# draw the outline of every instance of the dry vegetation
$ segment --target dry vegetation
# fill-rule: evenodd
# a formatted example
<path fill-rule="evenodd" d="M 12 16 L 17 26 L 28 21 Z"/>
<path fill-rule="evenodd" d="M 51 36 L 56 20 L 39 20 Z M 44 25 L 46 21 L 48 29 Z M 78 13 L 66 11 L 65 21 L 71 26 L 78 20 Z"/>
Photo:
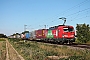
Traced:
<path fill-rule="evenodd" d="M 9 39 L 10 42 L 15 48 L 25 59 L 26 60 L 51 60 L 52 58 L 55 59 L 55 58 L 59 60 L 89 60 L 90 58 L 90 51 L 86 49 L 84 50 L 82 50 L 78 49 L 80 50 L 76 49 L 71 49 L 66 46 L 59 47 L 55 45 L 48 45 L 43 43 L 39 43 L 34 41 L 29 41 L 23 42 L 23 40 L 13 39 Z"/>
<path fill-rule="evenodd" d="M 0 60 L 6 60 L 6 41 L 4 39 L 0 39 Z"/>

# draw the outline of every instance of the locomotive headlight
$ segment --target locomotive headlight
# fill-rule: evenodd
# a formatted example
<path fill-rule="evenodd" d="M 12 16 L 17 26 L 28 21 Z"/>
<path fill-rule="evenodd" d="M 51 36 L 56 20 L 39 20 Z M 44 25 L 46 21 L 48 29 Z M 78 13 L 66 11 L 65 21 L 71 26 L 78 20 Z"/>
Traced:
<path fill-rule="evenodd" d="M 62 36 L 64 39 L 64 34 Z"/>
<path fill-rule="evenodd" d="M 71 35 L 71 37 L 74 37 L 74 35 Z"/>

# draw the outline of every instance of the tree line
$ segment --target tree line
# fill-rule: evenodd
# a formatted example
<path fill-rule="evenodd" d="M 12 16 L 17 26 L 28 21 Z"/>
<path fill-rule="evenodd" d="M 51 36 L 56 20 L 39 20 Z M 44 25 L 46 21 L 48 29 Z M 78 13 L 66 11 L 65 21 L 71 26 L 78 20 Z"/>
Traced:
<path fill-rule="evenodd" d="M 90 28 L 89 24 L 84 24 L 86 23 L 82 24 L 77 24 L 76 28 L 77 40 L 79 43 L 86 43 L 90 41 Z"/>
<path fill-rule="evenodd" d="M 13 36 L 22 34 L 29 33 L 29 31 L 25 31 L 21 33 L 15 33 L 10 36 Z"/>
<path fill-rule="evenodd" d="M 7 38 L 7 36 L 3 34 L 0 34 L 0 38 Z"/>

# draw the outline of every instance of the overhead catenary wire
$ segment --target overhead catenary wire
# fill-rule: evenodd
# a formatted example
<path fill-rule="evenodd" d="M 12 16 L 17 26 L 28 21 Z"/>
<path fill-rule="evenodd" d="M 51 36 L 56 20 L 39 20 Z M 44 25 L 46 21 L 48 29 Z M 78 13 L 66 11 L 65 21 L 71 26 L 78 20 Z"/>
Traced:
<path fill-rule="evenodd" d="M 80 11 L 74 12 L 75 13 L 69 14 L 69 15 L 63 16 L 67 18 L 67 17 L 70 17 L 71 18 L 72 17 L 72 19 L 78 17 L 78 15 L 80 15 L 81 12 L 83 13 L 84 11 L 88 11 L 90 8 L 86 8 L 87 9 L 79 10 Z M 75 8 L 78 7 L 78 8 L 83 5 L 82 4 L 84 4 L 90 0 L 85 0 L 77 5 L 71 8 L 70 8 L 64 12 L 66 14 L 66 12 L 67 12 L 74 9 Z M 57 20 L 53 20 L 52 22 L 57 21 Z M 76 15 L 75 17 L 72 17 L 73 15 Z M 76 14 L 77 14 L 77 15 Z M 71 16 L 71 17 L 70 16 Z"/>
<path fill-rule="evenodd" d="M 77 11 L 77 12 L 71 14 L 66 16 L 66 17 L 74 15 L 82 12 L 90 9 L 90 8 L 85 8 L 87 9 Z"/>
<path fill-rule="evenodd" d="M 85 11 L 88 11 L 90 8 L 87 8 L 82 10 L 75 11 L 77 12 L 71 13 L 71 14 L 66 15 L 66 13 L 74 10 L 74 8 L 79 8 L 84 5 L 84 4 L 87 3 L 89 0 L 85 0 L 81 2 L 79 4 L 77 4 L 74 6 L 73 7 L 69 8 L 68 9 L 60 13 L 62 16 L 59 17 L 60 18 L 60 17 L 66 17 L 68 19 L 67 17 L 71 18 L 72 21 L 73 21 L 73 19 L 74 19 L 80 15 L 80 13 L 86 12 Z M 43 27 L 44 25 L 48 25 L 49 26 L 51 23 L 54 23 L 54 22 L 59 20 L 57 17 L 56 20 L 52 20 L 52 21 L 45 23 L 45 21 L 42 21 L 42 22 L 44 22 Z M 72 17 L 73 15 L 75 15 L 75 17 Z M 63 15 L 66 15 L 66 16 L 63 16 Z M 82 17 L 79 17 L 79 18 L 82 18 Z M 59 14 L 57 16 L 59 16 Z M 85 17 L 85 16 L 84 16 Z M 78 19 L 78 18 L 77 18 Z M 41 22 L 41 21 L 40 21 Z M 40 25 L 40 24 L 39 24 Z M 49 25 L 48 25 L 49 24 Z M 39 27 L 40 27 L 40 26 Z"/>
<path fill-rule="evenodd" d="M 66 10 L 60 13 L 60 14 L 64 15 L 68 12 L 73 10 L 74 8 L 78 8 L 90 0 L 85 0 L 76 5 L 70 8 L 69 8 Z"/>
<path fill-rule="evenodd" d="M 66 17 L 70 18 L 71 21 L 70 22 L 76 19 L 76 20 L 83 19 L 90 17 L 89 15 L 90 7 L 86 8 L 82 10 L 80 10 L 74 13 L 67 15 Z M 83 17 L 80 16 L 84 15 L 83 16 Z M 90 0 L 86 0 L 88 1 Z"/>
<path fill-rule="evenodd" d="M 90 17 L 89 14 L 88 16 L 86 12 L 86 15 L 82 17 L 76 17 L 79 15 L 81 14 L 79 14 L 75 17 L 74 17 L 70 19 L 72 21 L 82 19 L 82 18 L 85 19 L 89 17 Z"/>

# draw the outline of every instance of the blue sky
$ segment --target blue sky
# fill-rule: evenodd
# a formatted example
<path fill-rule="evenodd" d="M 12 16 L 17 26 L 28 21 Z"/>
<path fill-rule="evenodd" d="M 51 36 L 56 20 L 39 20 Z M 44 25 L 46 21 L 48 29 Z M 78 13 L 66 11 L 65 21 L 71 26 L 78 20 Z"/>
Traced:
<path fill-rule="evenodd" d="M 67 18 L 66 21 L 67 19 L 66 25 L 70 25 L 74 26 L 75 29 L 76 25 L 76 24 L 87 23 L 85 24 L 90 24 L 90 0 L 0 0 L 0 33 L 3 33 L 7 35 L 10 35 L 17 32 L 20 33 L 24 31 L 24 25 L 28 25 L 26 26 L 27 30 L 31 31 L 34 30 L 44 28 L 44 24 L 45 26 L 46 24 L 48 29 L 51 25 L 52 26 L 63 24 L 63 21 L 58 19 L 61 17 L 65 17 Z"/>

